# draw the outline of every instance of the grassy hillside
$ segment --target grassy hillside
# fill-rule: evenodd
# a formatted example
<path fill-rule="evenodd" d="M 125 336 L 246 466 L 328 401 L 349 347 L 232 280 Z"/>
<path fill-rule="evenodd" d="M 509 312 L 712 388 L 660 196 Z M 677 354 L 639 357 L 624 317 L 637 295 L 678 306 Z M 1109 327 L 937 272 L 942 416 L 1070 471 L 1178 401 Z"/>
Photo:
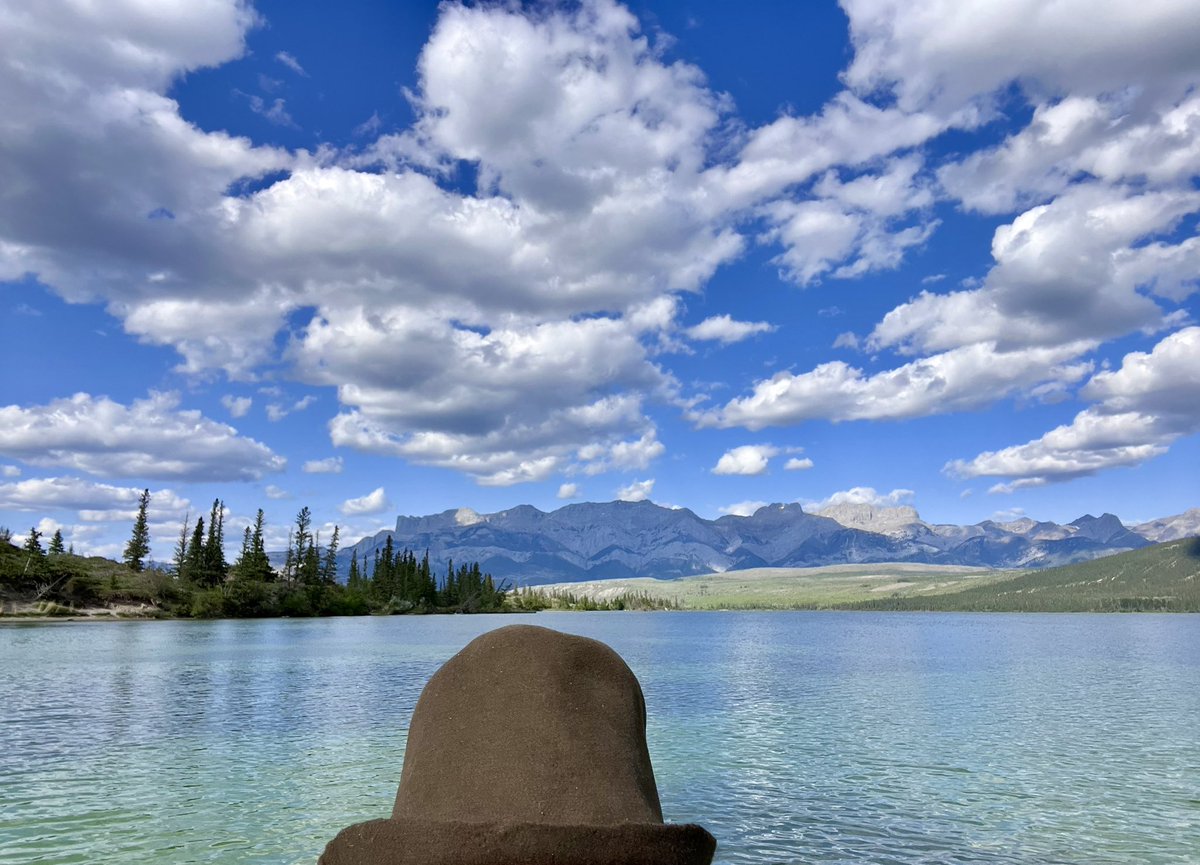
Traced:
<path fill-rule="evenodd" d="M 108 608 L 115 615 L 157 616 L 174 612 L 183 599 L 182 594 L 169 575 L 152 568 L 135 574 L 122 564 L 100 557 L 85 557 L 68 554 L 51 554 L 34 563 L 29 554 L 8 543 L 0 543 L 0 614 L 71 615 L 80 610 L 95 611 Z"/>
<path fill-rule="evenodd" d="M 995 571 L 960 567 L 913 564 L 850 565 L 802 569 L 758 569 L 667 580 L 644 578 L 560 584 L 541 588 L 551 592 L 562 590 L 603 602 L 632 592 L 666 599 L 685 609 L 820 609 L 1065 612 L 1086 611 L 1200 611 L 1200 538 L 1189 538 L 1069 566 L 1037 571 Z"/>
<path fill-rule="evenodd" d="M 1188 538 L 1078 564 L 1039 571 L 1024 572 L 1019 575 L 933 595 L 878 598 L 842 605 L 852 609 L 903 610 L 1067 612 L 1148 611 L 1200 612 L 1200 538 Z"/>
<path fill-rule="evenodd" d="M 647 594 L 673 602 L 686 609 L 800 609 L 825 608 L 896 595 L 904 597 L 946 592 L 1003 579 L 1008 573 L 970 567 L 896 563 L 892 564 L 846 565 L 811 568 L 762 568 L 666 580 L 647 578 L 607 580 L 538 587 L 549 592 L 564 591 L 591 597 L 602 602 L 626 594 Z"/>

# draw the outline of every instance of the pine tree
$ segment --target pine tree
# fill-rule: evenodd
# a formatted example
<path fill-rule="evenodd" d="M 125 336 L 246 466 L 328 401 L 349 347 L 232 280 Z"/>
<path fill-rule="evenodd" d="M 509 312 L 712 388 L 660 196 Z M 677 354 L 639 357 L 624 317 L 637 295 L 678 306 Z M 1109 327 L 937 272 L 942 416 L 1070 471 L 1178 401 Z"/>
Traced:
<path fill-rule="evenodd" d="M 319 532 L 314 535 L 310 535 L 308 545 L 302 559 L 300 581 L 306 585 L 314 585 L 318 583 L 321 563 L 319 553 Z"/>
<path fill-rule="evenodd" d="M 204 544 L 203 555 L 205 578 L 204 582 L 208 585 L 218 585 L 223 582 L 228 572 L 228 565 L 224 555 L 223 538 L 223 502 L 215 498 L 211 510 L 207 537 Z"/>
<path fill-rule="evenodd" d="M 60 529 L 56 529 L 48 548 L 49 554 L 56 554 L 60 555 L 65 552 L 63 536 Z"/>
<path fill-rule="evenodd" d="M 246 570 L 249 566 L 251 538 L 251 529 L 248 524 L 244 529 L 242 545 L 238 556 L 234 564 L 231 569 L 231 575 L 237 579 L 246 579 Z"/>
<path fill-rule="evenodd" d="M 45 555 L 40 543 L 41 534 L 35 527 L 31 527 L 22 549 L 28 554 L 24 566 L 24 572 L 27 577 L 35 577 L 41 575 L 46 569 Z"/>
<path fill-rule="evenodd" d="M 186 553 L 184 572 L 187 579 L 199 585 L 207 585 L 207 575 L 205 567 L 204 545 L 205 547 L 204 520 L 202 516 L 197 519 Z"/>
<path fill-rule="evenodd" d="M 182 524 L 179 538 L 174 550 L 173 562 L 176 578 L 183 579 L 185 575 L 185 568 L 188 549 L 188 529 L 190 514 L 186 513 Z"/>
<path fill-rule="evenodd" d="M 339 544 L 339 536 L 340 528 L 336 524 L 331 539 L 326 549 L 324 558 L 320 572 L 320 579 L 322 583 L 331 585 L 336 583 L 337 569 L 336 556 Z"/>
<path fill-rule="evenodd" d="M 144 558 L 149 554 L 149 531 L 147 513 L 150 496 L 149 490 L 145 489 L 139 499 L 138 511 L 131 537 L 124 551 L 124 562 L 132 570 L 136 572 L 142 571 L 144 567 Z"/>
<path fill-rule="evenodd" d="M 265 549 L 264 532 L 264 511 L 260 508 L 257 512 L 250 543 L 250 560 L 247 572 L 250 578 L 261 581 L 272 581 L 275 576 Z"/>
<path fill-rule="evenodd" d="M 295 526 L 291 547 L 289 578 L 302 582 L 306 582 L 306 567 L 309 561 L 309 549 L 312 545 L 312 539 L 309 530 L 311 526 L 311 510 L 305 505 L 296 515 Z"/>
<path fill-rule="evenodd" d="M 30 531 L 26 538 L 23 548 L 24 551 L 36 557 L 40 561 L 45 555 L 40 543 L 40 538 L 42 534 L 35 527 L 31 527 Z"/>
<path fill-rule="evenodd" d="M 347 587 L 356 591 L 360 589 L 361 576 L 359 571 L 357 553 L 356 549 L 352 551 L 352 557 L 349 569 L 347 583 Z"/>

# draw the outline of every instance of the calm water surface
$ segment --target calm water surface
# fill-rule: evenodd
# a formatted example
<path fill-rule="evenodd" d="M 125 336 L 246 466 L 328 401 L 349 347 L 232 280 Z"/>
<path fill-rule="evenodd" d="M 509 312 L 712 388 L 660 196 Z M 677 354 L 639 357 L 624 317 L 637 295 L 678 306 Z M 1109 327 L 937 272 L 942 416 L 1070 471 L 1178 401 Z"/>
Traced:
<path fill-rule="evenodd" d="M 542 614 L 532 617 L 505 616 L 360 618 L 301 621 L 66 623 L 0 625 L 0 863 L 312 863 L 327 840 L 348 823 L 388 815 L 399 777 L 408 718 L 427 676 L 475 635 L 502 625 L 527 621 L 601 639 L 621 652 L 642 682 L 648 701 L 650 746 L 667 820 L 703 823 L 719 840 L 718 863 L 1200 863 L 1200 616 L 967 615 L 786 613 Z M 503 719 L 481 720 L 481 742 L 505 735 Z"/>

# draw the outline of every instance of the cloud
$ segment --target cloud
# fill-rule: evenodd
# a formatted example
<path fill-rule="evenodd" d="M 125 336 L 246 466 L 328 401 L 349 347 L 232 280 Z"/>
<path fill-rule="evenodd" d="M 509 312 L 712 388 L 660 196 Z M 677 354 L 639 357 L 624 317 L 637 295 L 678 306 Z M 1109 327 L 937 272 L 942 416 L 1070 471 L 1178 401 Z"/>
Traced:
<path fill-rule="evenodd" d="M 895 489 L 888 493 L 883 494 L 870 487 L 854 487 L 848 490 L 836 492 L 824 500 L 817 502 L 806 503 L 806 509 L 810 511 L 819 511 L 832 506 L 847 504 L 858 505 L 869 505 L 877 507 L 894 507 L 911 500 L 915 494 L 913 490 L 903 489 Z"/>
<path fill-rule="evenodd" d="M 543 478 L 572 464 L 576 457 L 596 470 L 644 467 L 664 450 L 642 408 L 641 390 L 666 392 L 673 383 L 649 361 L 638 330 L 643 320 L 602 317 L 495 329 L 485 335 L 412 317 L 357 314 L 347 320 L 312 324 L 295 354 L 307 370 L 310 358 L 322 358 L 311 366 L 314 383 L 352 381 L 339 389 L 342 402 L 355 408 L 340 413 L 329 423 L 333 444 L 464 471 L 486 485 L 502 485 Z"/>
<path fill-rule="evenodd" d="M 343 502 L 339 509 L 343 514 L 349 516 L 358 516 L 382 513 L 392 508 L 392 503 L 387 499 L 384 487 L 379 487 L 370 493 L 362 497 L 349 499 Z"/>
<path fill-rule="evenodd" d="M 267 497 L 273 500 L 283 500 L 291 498 L 291 494 L 287 491 L 273 484 L 269 484 L 263 489 Z"/>
<path fill-rule="evenodd" d="M 71 477 L 46 477 L 11 483 L 0 483 L 0 508 L 24 511 L 75 510 L 86 522 L 131 521 L 136 517 L 142 489 L 102 484 Z M 151 498 L 148 514 L 153 521 L 177 520 L 182 518 L 190 506 L 189 501 L 168 489 L 151 490 Z"/>
<path fill-rule="evenodd" d="M 854 58 L 842 78 L 855 92 L 889 91 L 902 111 L 931 110 L 945 114 L 1016 82 L 1029 94 L 1068 92 L 1093 95 L 1123 89 L 1135 81 L 1151 91 L 1178 88 L 1200 69 L 1194 46 L 1200 39 L 1200 24 L 1188 0 L 1166 0 L 1148 5 L 1107 4 L 1100 15 L 1095 5 L 1082 0 L 1047 5 L 1036 0 L 1018 0 L 998 6 L 983 0 L 937 0 L 916 5 L 892 0 L 847 0 L 842 5 L 849 18 Z"/>
<path fill-rule="evenodd" d="M 1197 290 L 1195 274 L 1200 267 L 1200 237 L 1177 242 L 1162 239 L 1187 214 L 1200 210 L 1200 192 L 1181 190 L 1141 192 L 1087 183 L 1074 186 L 1048 204 L 1034 207 L 996 230 L 991 249 L 996 262 L 980 289 L 939 295 L 926 292 L 886 314 L 868 338 L 868 349 L 894 348 L 909 354 L 951 349 L 974 343 L 995 342 L 1002 350 L 1104 340 L 1163 323 L 1165 310 L 1149 295 L 1180 300 Z"/>
<path fill-rule="evenodd" d="M 317 460 L 309 460 L 305 462 L 302 467 L 303 472 L 315 474 L 340 474 L 343 470 L 343 458 L 339 456 L 335 456 Z"/>
<path fill-rule="evenodd" d="M 627 9 L 608 0 L 538 9 L 501 4 L 444 4 L 419 58 L 412 125 L 348 151 L 290 152 L 196 126 L 182 116 L 170 88 L 188 72 L 238 59 L 257 17 L 242 1 L 215 0 L 101 12 L 81 4 L 6 20 L 0 77 L 9 117 L 0 172 L 0 280 L 30 273 L 68 301 L 102 303 L 135 339 L 177 351 L 181 373 L 252 381 L 264 371 L 336 391 L 340 405 L 329 425 L 331 443 L 461 472 L 491 486 L 545 479 L 564 471 L 642 470 L 665 451 L 647 406 L 682 404 L 678 384 L 659 358 L 673 334 L 728 341 L 768 324 L 718 316 L 685 330 L 677 322 L 681 294 L 698 290 L 753 243 L 767 244 L 787 278 L 803 284 L 894 268 L 938 228 L 931 209 L 938 194 L 989 213 L 1011 205 L 1025 210 L 997 233 L 996 265 L 975 291 L 919 295 L 883 318 L 867 341 L 884 365 L 893 353 L 916 359 L 881 371 L 830 365 L 751 385 L 751 394 L 701 415 L 704 424 L 760 426 L 817 417 L 885 419 L 972 408 L 1013 394 L 1060 395 L 1088 372 L 1080 360 L 1097 342 L 1131 330 L 1179 325 L 1170 306 L 1191 296 L 1200 248 L 1177 231 L 1198 208 L 1189 178 L 1195 176 L 1195 18 L 1183 3 L 1099 15 L 1024 1 L 1006 8 L 847 0 L 855 54 L 842 91 L 811 117 L 785 113 L 757 129 L 738 123 L 731 103 L 690 63 L 670 61 Z M 936 166 L 921 145 L 947 129 L 977 127 L 995 114 L 988 95 L 1017 81 L 1034 121 L 982 155 Z M 266 118 L 292 123 L 286 104 L 273 93 L 256 105 Z M 477 182 L 466 192 L 453 172 L 469 163 Z M 296 57 L 281 50 L 274 60 L 304 75 Z M 297 410 L 268 402 L 269 418 Z M 810 390 L 828 379 L 832 394 Z"/>
<path fill-rule="evenodd" d="M 751 516 L 759 509 L 769 504 L 763 501 L 758 501 L 748 500 L 717 508 L 718 512 L 722 514 L 745 517 Z"/>
<path fill-rule="evenodd" d="M 1090 365 L 1070 362 L 1093 347 L 1091 343 L 1075 343 L 1054 349 L 1032 348 L 1002 353 L 993 344 L 983 343 L 959 348 L 871 375 L 840 361 L 827 362 L 806 373 L 780 372 L 756 383 L 749 395 L 731 400 L 721 408 L 690 414 L 700 426 L 743 427 L 754 431 L 768 426 L 791 425 L 810 420 L 893 420 L 974 409 L 1009 394 L 1029 391 L 1044 383 L 1075 383 L 1092 371 Z"/>
<path fill-rule="evenodd" d="M 880 174 L 865 173 L 844 182 L 836 171 L 828 171 L 813 185 L 814 198 L 803 200 L 779 200 L 761 208 L 772 228 L 765 237 L 783 243 L 784 250 L 776 259 L 786 278 L 803 286 L 812 283 L 828 272 L 835 278 L 853 278 L 872 271 L 898 268 L 906 250 L 924 243 L 939 224 L 934 219 L 901 226 L 911 212 L 926 210 L 934 201 L 927 184 L 916 177 L 922 163 L 911 156 L 892 160 Z"/>
<path fill-rule="evenodd" d="M 618 489 L 616 494 L 619 501 L 638 502 L 648 500 L 655 483 L 654 478 L 641 481 L 633 481 L 629 484 Z"/>
<path fill-rule="evenodd" d="M 958 477 L 1009 477 L 1017 480 L 995 485 L 988 492 L 1008 493 L 1016 489 L 1091 475 L 1112 468 L 1136 465 L 1164 453 L 1178 437 L 1200 432 L 1200 327 L 1187 327 L 1165 337 L 1149 352 L 1127 353 L 1119 369 L 1097 373 L 1082 389 L 1082 395 L 1096 402 L 1077 414 L 1071 423 L 1060 426 L 1027 443 L 981 454 L 970 460 L 957 460 L 947 464 L 946 472 Z"/>
<path fill-rule="evenodd" d="M 0 477 L 10 478 L 15 477 L 19 477 L 22 473 L 19 467 L 12 465 L 0 465 Z"/>
<path fill-rule="evenodd" d="M 236 397 L 227 394 L 221 397 L 221 403 L 229 412 L 232 417 L 237 418 L 245 416 L 248 412 L 252 405 L 252 398 L 248 397 Z"/>
<path fill-rule="evenodd" d="M 813 461 L 809 458 L 803 458 L 793 457 L 788 459 L 784 467 L 786 470 L 795 471 L 811 469 L 814 465 Z"/>
<path fill-rule="evenodd" d="M 282 98 L 276 98 L 269 101 L 264 99 L 256 94 L 241 94 L 246 100 L 252 112 L 262 117 L 274 125 L 296 129 L 300 128 L 286 108 L 286 101 Z"/>
<path fill-rule="evenodd" d="M 267 404 L 266 409 L 267 418 L 272 422 L 277 422 L 292 413 L 304 410 L 316 401 L 317 397 L 313 395 L 307 395 L 289 406 L 275 402 Z"/>
<path fill-rule="evenodd" d="M 282 64 L 290 69 L 295 73 L 302 76 L 307 77 L 308 74 L 296 58 L 288 52 L 284 51 L 280 51 L 275 54 L 275 59 Z"/>
<path fill-rule="evenodd" d="M 724 345 L 736 343 L 756 334 L 776 331 L 776 326 L 768 322 L 751 322 L 737 321 L 725 314 L 707 318 L 698 324 L 688 328 L 685 332 L 690 339 L 705 341 L 718 341 Z"/>
<path fill-rule="evenodd" d="M 571 483 L 562 483 L 557 493 L 557 498 L 565 500 L 575 499 L 580 497 L 580 490 L 577 484 Z"/>
<path fill-rule="evenodd" d="M 711 471 L 718 475 L 740 475 L 749 476 L 762 475 L 767 471 L 769 459 L 779 454 L 779 449 L 772 445 L 766 444 L 746 445 L 731 449 L 722 455 Z"/>
<path fill-rule="evenodd" d="M 152 391 L 148 397 L 126 406 L 106 398 L 80 393 L 39 406 L 22 407 L 14 405 L 0 408 L 0 452 L 39 466 L 60 466 L 104 477 L 127 477 L 197 481 L 257 480 L 267 474 L 284 470 L 286 460 L 261 443 L 239 435 L 234 428 L 204 417 L 196 410 L 179 410 L 180 398 L 178 393 Z"/>

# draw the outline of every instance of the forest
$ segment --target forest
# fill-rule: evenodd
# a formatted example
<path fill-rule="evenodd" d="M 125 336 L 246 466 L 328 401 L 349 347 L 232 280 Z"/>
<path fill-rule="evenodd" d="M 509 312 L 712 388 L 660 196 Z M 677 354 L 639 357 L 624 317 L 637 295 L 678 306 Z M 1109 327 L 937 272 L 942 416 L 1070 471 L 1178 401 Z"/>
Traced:
<path fill-rule="evenodd" d="M 300 508 L 290 532 L 283 565 L 273 566 L 265 546 L 265 516 L 259 508 L 253 526 L 246 526 L 237 558 L 228 563 L 224 533 L 224 503 L 215 499 L 207 518 L 184 519 L 170 566 L 149 563 L 150 539 L 147 512 L 151 493 L 142 493 L 133 528 L 121 563 L 101 557 L 78 556 L 57 530 L 44 549 L 38 528 L 30 528 L 21 547 L 12 544 L 12 531 L 0 527 L 0 600 L 8 607 L 39 615 L 73 615 L 82 608 L 106 607 L 145 608 L 140 614 L 202 618 L 496 612 L 505 609 L 507 590 L 475 563 L 448 564 L 444 573 L 434 573 L 427 552 L 419 559 L 411 549 L 394 550 L 391 537 L 369 562 L 359 562 L 355 551 L 345 584 L 337 579 L 338 526 L 324 545 L 313 529 L 310 508 Z"/>

